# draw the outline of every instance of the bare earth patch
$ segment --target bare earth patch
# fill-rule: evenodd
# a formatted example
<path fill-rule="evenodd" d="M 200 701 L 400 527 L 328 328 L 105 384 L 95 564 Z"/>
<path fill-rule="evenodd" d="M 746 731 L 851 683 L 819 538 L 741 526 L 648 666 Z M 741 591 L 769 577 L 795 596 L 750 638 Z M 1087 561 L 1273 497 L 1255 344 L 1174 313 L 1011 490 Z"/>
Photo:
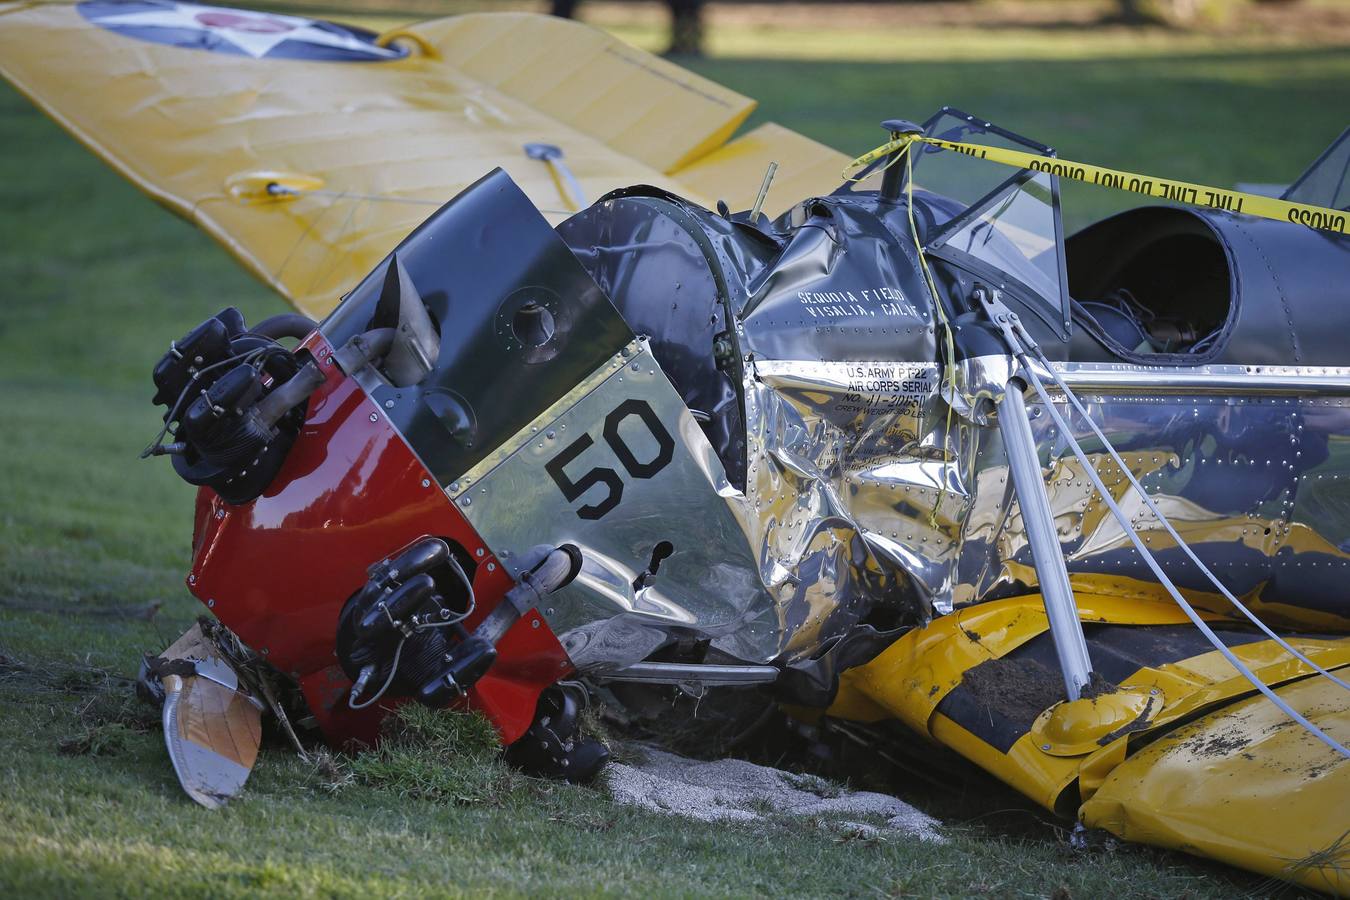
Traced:
<path fill-rule="evenodd" d="M 890 832 L 942 843 L 938 821 L 893 796 L 863 791 L 853 792 L 818 777 L 795 774 L 737 759 L 698 761 L 644 746 L 641 762 L 609 764 L 604 778 L 614 801 L 664 814 L 681 816 L 707 822 L 718 821 L 756 823 L 783 816 L 820 818 L 824 827 L 858 836 L 871 837 Z M 884 820 L 884 825 L 870 824 L 862 819 Z"/>

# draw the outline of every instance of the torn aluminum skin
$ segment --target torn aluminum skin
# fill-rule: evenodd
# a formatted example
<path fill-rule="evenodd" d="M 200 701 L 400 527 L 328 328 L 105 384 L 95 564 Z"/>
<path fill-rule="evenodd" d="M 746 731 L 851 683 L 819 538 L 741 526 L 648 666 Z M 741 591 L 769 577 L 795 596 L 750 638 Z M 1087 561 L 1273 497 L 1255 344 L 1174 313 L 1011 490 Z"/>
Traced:
<path fill-rule="evenodd" d="M 461 510 L 509 568 L 515 557 L 511 549 L 529 545 L 541 531 L 581 548 L 586 563 L 576 583 L 557 593 L 542 612 L 580 670 L 599 671 L 638 662 L 677 635 L 711 639 L 712 647 L 729 657 L 756 663 L 811 654 L 823 636 L 844 631 L 858 618 L 856 606 L 840 599 L 866 596 L 859 573 L 871 564 L 864 541 L 829 491 L 794 493 L 787 504 L 734 490 L 700 427 L 658 366 L 646 341 L 639 338 L 461 480 L 465 486 L 454 496 Z M 621 497 L 598 518 L 583 518 L 541 470 L 568 445 L 582 446 L 567 470 L 613 473 Z M 673 550 L 648 578 L 631 560 L 648 561 L 660 543 L 669 542 Z"/>

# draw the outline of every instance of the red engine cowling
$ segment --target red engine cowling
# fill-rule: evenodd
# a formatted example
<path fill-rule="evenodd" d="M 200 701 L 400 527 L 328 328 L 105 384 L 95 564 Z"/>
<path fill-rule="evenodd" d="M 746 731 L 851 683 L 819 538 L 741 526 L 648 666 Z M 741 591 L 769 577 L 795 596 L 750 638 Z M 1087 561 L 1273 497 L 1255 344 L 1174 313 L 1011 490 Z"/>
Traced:
<path fill-rule="evenodd" d="M 371 398 L 333 363 L 332 349 L 317 331 L 303 342 L 328 377 L 310 398 L 307 418 L 279 473 L 259 498 L 241 505 L 230 505 L 207 487 L 197 497 L 189 590 L 243 641 L 299 683 L 325 737 L 335 746 L 376 740 L 381 720 L 398 700 L 355 711 L 346 704 L 351 682 L 336 661 L 335 639 L 339 614 L 345 602 L 366 582 L 368 566 L 422 536 L 436 536 L 462 547 L 476 564 L 470 574 L 479 606 L 465 625 L 471 629 L 494 608 L 514 582 Z M 537 611 L 532 610 L 513 625 L 497 645 L 498 660 L 469 693 L 469 703 L 492 719 L 506 744 L 516 741 L 530 725 L 542 690 L 572 671 L 565 652 Z"/>

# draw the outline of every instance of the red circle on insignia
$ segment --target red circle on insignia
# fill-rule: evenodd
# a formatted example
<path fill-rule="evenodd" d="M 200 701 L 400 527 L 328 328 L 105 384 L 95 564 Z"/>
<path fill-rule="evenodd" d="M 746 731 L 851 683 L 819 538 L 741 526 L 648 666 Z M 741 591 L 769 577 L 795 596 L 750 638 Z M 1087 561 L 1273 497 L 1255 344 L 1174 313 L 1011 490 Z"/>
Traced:
<path fill-rule="evenodd" d="M 294 30 L 294 26 L 268 16 L 251 16 L 222 11 L 201 12 L 195 15 L 195 20 L 204 26 L 229 29 L 238 31 L 258 33 L 278 33 Z"/>

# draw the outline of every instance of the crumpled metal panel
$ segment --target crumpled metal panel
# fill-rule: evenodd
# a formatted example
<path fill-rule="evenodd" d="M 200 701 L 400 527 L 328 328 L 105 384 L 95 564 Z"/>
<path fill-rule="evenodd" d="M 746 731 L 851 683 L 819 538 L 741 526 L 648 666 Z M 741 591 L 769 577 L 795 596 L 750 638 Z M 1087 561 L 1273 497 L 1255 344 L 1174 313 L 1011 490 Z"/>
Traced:
<path fill-rule="evenodd" d="M 749 458 L 747 493 L 761 524 L 765 549 L 788 570 L 796 549 L 828 527 L 839 540 L 862 540 L 855 576 L 863 595 L 842 594 L 837 602 L 863 610 L 875 600 L 899 601 L 912 586 L 925 601 L 948 590 L 956 545 L 951 539 L 953 521 L 962 515 L 965 494 L 957 467 L 943 463 L 945 423 L 937 390 L 937 367 L 933 364 L 884 362 L 868 363 L 756 361 L 746 385 Z M 941 498 L 937 524 L 928 516 Z"/>
<path fill-rule="evenodd" d="M 737 323 L 737 335 L 746 353 L 743 382 L 747 435 L 747 495 L 761 522 L 765 550 L 789 573 L 796 549 L 826 533 L 850 549 L 850 580 L 841 583 L 834 602 L 856 617 L 879 605 L 924 614 L 933 593 L 949 592 L 953 527 L 942 528 L 942 518 L 960 518 L 965 493 L 956 467 L 943 462 L 948 453 L 947 421 L 938 391 L 935 313 L 912 252 L 906 211 L 842 198 L 809 202 L 800 210 L 802 224 L 788 233 L 782 255 L 754 284 Z M 930 521 L 942 487 L 944 504 Z"/>
<path fill-rule="evenodd" d="M 579 669 L 594 671 L 638 662 L 673 637 L 711 638 L 711 647 L 737 659 L 760 662 L 809 655 L 825 635 L 839 633 L 853 623 L 852 605 L 839 599 L 865 596 L 854 573 L 867 557 L 860 539 L 836 517 L 819 517 L 810 503 L 789 515 L 794 541 L 781 542 L 775 516 L 763 516 L 745 495 L 731 487 L 711 445 L 656 362 L 646 342 L 637 340 L 453 485 L 451 495 L 510 571 L 519 553 L 540 542 L 574 543 L 586 560 L 577 582 L 551 596 L 549 606 L 541 611 Z M 583 492 L 570 501 L 555 480 L 540 475 L 560 458 L 562 478 L 583 485 L 595 471 L 611 487 Z M 662 542 L 672 550 L 649 579 L 640 578 Z M 618 497 L 610 509 L 597 513 L 616 488 Z M 643 417 L 637 404 L 644 404 L 652 416 Z"/>

